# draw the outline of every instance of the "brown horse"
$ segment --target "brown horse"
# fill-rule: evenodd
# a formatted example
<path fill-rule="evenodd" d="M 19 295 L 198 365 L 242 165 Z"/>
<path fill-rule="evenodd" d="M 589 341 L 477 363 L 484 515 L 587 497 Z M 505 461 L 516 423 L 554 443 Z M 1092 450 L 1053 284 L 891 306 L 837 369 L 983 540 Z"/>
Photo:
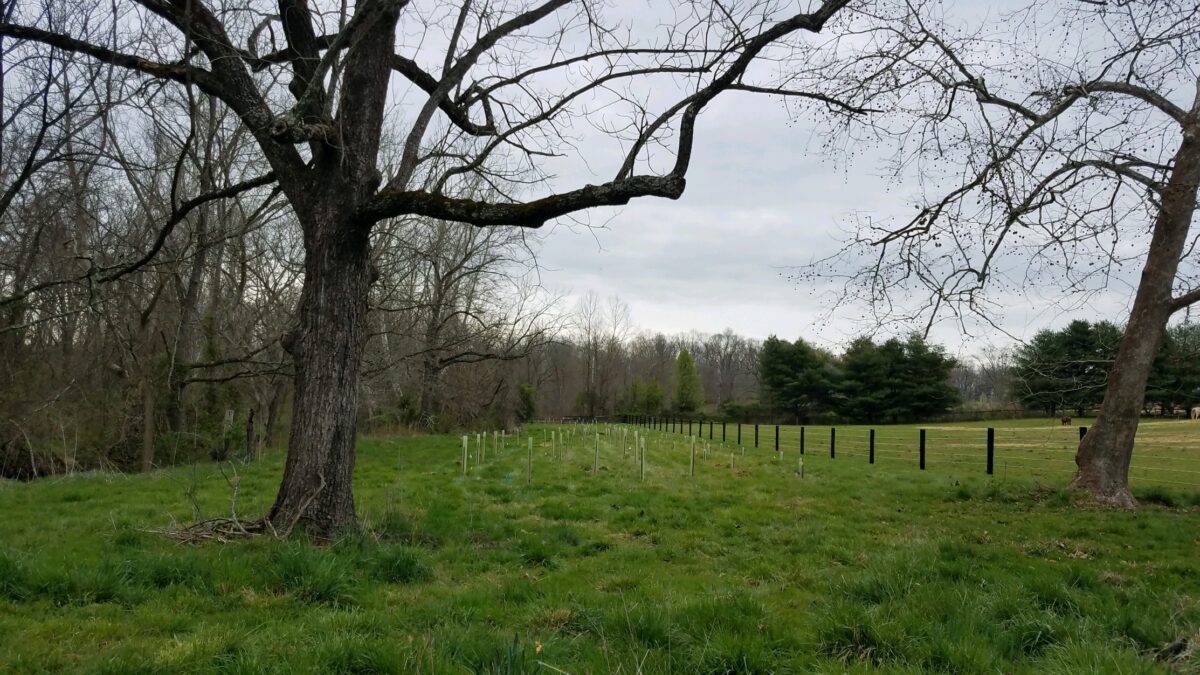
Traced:
<path fill-rule="evenodd" d="M 1072 416 L 1065 416 L 1065 415 L 1060 418 L 1061 424 L 1065 426 L 1071 424 L 1072 420 Z"/>

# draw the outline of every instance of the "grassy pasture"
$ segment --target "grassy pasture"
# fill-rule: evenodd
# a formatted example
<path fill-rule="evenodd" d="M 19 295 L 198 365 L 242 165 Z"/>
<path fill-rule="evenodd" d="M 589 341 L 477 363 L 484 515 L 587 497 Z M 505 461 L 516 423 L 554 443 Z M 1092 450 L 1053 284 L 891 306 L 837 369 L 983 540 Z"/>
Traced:
<path fill-rule="evenodd" d="M 534 428 L 533 475 L 526 486 L 527 440 L 489 448 L 482 463 L 472 435 L 468 471 L 462 475 L 460 438 L 449 436 L 362 439 L 355 488 L 366 532 L 325 547 L 263 538 L 229 544 L 180 545 L 145 529 L 230 513 L 230 488 L 216 463 L 134 476 L 88 475 L 0 485 L 0 671 L 97 673 L 420 672 L 556 673 L 931 672 L 1125 673 L 1200 672 L 1200 493 L 1183 486 L 1134 480 L 1143 508 L 1128 512 L 1080 506 L 1061 488 L 1067 473 L 1017 470 L 1019 456 L 1063 452 L 1052 444 L 1024 447 L 1020 421 L 997 430 L 996 476 L 984 476 L 982 433 L 965 425 L 931 425 L 928 434 L 928 471 L 917 471 L 914 428 L 879 428 L 876 466 L 866 466 L 862 429 L 838 427 L 838 458 L 828 457 L 828 428 L 806 430 L 805 478 L 796 477 L 798 429 L 783 430 L 784 459 L 774 456 L 772 430 L 763 429 L 758 450 L 719 446 L 697 453 L 695 478 L 689 476 L 690 447 L 680 435 L 648 434 L 644 481 L 633 446 L 633 427 L 614 427 L 601 442 L 597 474 L 595 436 L 563 427 Z M 1144 449 L 1193 468 L 1197 463 L 1200 424 L 1147 423 Z M 281 456 L 238 468 L 238 513 L 250 518 L 268 506 L 282 469 Z M 1072 430 L 1033 422 L 1036 432 L 1069 445 Z M 549 442 L 551 431 L 567 433 L 565 448 Z M 934 438 L 968 438 L 957 447 Z"/>
<path fill-rule="evenodd" d="M 1075 473 L 1074 454 L 1079 438 L 1079 426 L 1090 426 L 1093 420 L 1076 418 L 1071 425 L 1062 425 L 1059 420 L 1022 419 L 924 425 L 882 425 L 876 427 L 876 462 L 886 469 L 918 465 L 920 428 L 926 427 L 926 465 L 928 471 L 944 471 L 951 467 L 960 472 L 985 472 L 987 427 L 995 428 L 994 474 L 997 478 L 1024 477 L 1055 483 L 1065 482 Z M 1138 445 L 1131 465 L 1131 485 L 1143 487 L 1161 487 L 1168 491 L 1200 492 L 1200 422 L 1147 419 L 1139 425 Z M 836 452 L 839 457 L 867 462 L 871 425 L 837 425 Z M 805 445 L 807 454 L 829 456 L 830 426 L 806 426 Z M 800 444 L 800 427 L 784 425 L 780 427 L 779 447 L 788 455 L 798 455 Z M 775 426 L 763 424 L 759 430 L 759 449 L 773 450 L 775 446 Z M 741 445 L 754 447 L 754 426 L 743 424 Z M 736 446 L 736 425 L 726 425 L 726 446 Z M 711 429 L 714 442 L 721 441 L 722 426 L 715 423 Z M 692 430 L 707 440 L 711 431 L 705 423 L 702 434 L 697 425 Z"/>

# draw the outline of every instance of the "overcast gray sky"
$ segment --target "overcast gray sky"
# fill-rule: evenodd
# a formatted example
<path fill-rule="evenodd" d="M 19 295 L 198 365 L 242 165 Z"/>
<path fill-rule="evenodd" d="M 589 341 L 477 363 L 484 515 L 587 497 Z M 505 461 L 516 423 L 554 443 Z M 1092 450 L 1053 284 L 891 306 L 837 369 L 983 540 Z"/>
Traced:
<path fill-rule="evenodd" d="M 606 298 L 616 295 L 629 304 L 639 329 L 672 333 L 694 330 L 709 333 L 728 328 L 759 339 L 774 334 L 836 347 L 862 331 L 861 308 L 842 307 L 829 314 L 830 304 L 816 288 L 788 281 L 781 271 L 833 252 L 846 219 L 856 212 L 880 215 L 905 211 L 904 186 L 890 186 L 880 167 L 869 154 L 850 165 L 824 157 L 813 126 L 804 120 L 792 120 L 777 98 L 735 93 L 718 99 L 702 116 L 685 195 L 678 201 L 642 199 L 620 209 L 590 214 L 592 228 L 557 226 L 546 232 L 540 258 L 543 282 L 576 298 L 592 290 Z M 1012 334 L 1027 337 L 1043 327 L 1061 325 L 1072 317 L 1122 319 L 1131 290 L 1120 287 L 1077 308 L 1059 306 L 1057 289 L 1030 290 L 1024 297 L 1014 297 L 1000 323 Z M 974 353 L 984 344 L 1002 345 L 1012 342 L 1005 336 L 979 328 L 967 336 L 950 323 L 936 327 L 932 336 L 955 353 Z"/>
<path fill-rule="evenodd" d="M 684 195 L 677 201 L 643 198 L 621 208 L 595 210 L 582 215 L 590 225 L 557 224 L 538 233 L 542 284 L 567 295 L 567 307 L 589 292 L 628 303 L 636 327 L 644 331 L 713 333 L 727 328 L 760 339 L 772 334 L 791 339 L 798 337 L 835 349 L 874 327 L 864 320 L 866 307 L 832 307 L 829 289 L 789 280 L 791 269 L 835 253 L 852 217 L 892 222 L 895 216 L 911 216 L 917 185 L 889 177 L 881 155 L 894 148 L 855 147 L 852 163 L 825 150 L 822 122 L 790 115 L 778 97 L 726 92 L 706 108 L 700 117 Z M 1027 259 L 1002 253 L 989 278 L 1006 283 L 1004 292 L 990 295 L 997 311 L 988 317 L 999 329 L 975 320 L 965 328 L 950 319 L 934 326 L 931 336 L 955 354 L 966 355 L 1031 337 L 1040 329 L 1065 325 L 1072 318 L 1124 322 L 1140 270 L 1138 224 L 1131 223 L 1114 255 L 1127 263 L 1104 289 L 1086 297 L 1064 294 L 1051 279 L 1058 261 L 1050 260 L 1030 282 Z M 1086 70 L 1106 36 L 1083 30 L 1064 30 L 1061 14 L 1069 4 L 1038 5 L 1037 16 L 1018 13 L 1020 29 L 994 27 L 976 57 L 1018 63 L 1031 50 Z M 591 104 L 594 116 L 568 127 L 574 150 L 545 164 L 549 181 L 530 191 L 537 194 L 611 180 L 626 150 L 598 127 L 619 125 L 600 95 Z M 932 5 L 943 30 L 973 29 L 1006 11 L 1029 5 L 1029 0 L 960 0 Z M 662 30 L 659 3 L 616 2 L 621 12 L 633 12 L 629 27 L 649 33 Z M 652 111 L 681 95 L 657 83 L 638 95 Z M 960 160 L 938 157 L 933 164 L 957 178 Z M 766 83 L 779 73 L 760 71 Z M 1036 88 L 1038 76 L 1023 79 Z M 891 326 L 890 332 L 903 332 L 907 327 Z"/>

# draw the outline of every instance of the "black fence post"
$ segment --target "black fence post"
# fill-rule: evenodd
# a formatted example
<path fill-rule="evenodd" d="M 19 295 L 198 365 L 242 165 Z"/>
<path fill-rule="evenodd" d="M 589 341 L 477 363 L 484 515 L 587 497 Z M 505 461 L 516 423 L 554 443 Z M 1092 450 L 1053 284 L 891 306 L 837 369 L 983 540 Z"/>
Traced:
<path fill-rule="evenodd" d="M 709 441 L 713 440 L 714 423 L 711 419 L 709 422 Z"/>
<path fill-rule="evenodd" d="M 926 466 L 926 429 L 922 428 L 920 431 L 919 465 L 920 470 L 925 470 Z"/>
<path fill-rule="evenodd" d="M 757 448 L 759 447 L 759 427 L 760 425 L 756 423 L 754 426 L 754 447 Z"/>
<path fill-rule="evenodd" d="M 780 446 L 780 425 L 776 424 L 775 427 L 775 452 L 778 453 Z"/>
<path fill-rule="evenodd" d="M 995 429 L 989 427 L 987 430 L 987 474 L 992 475 L 994 471 L 994 455 L 995 433 Z"/>
<path fill-rule="evenodd" d="M 1081 442 L 1087 433 L 1088 427 L 1084 426 L 1079 426 L 1079 438 Z"/>
<path fill-rule="evenodd" d="M 805 454 L 805 427 L 801 425 L 800 430 L 800 454 L 803 455 Z"/>
<path fill-rule="evenodd" d="M 738 422 L 737 427 L 737 443 L 740 447 L 742 443 L 742 435 L 741 431 L 742 424 Z"/>
<path fill-rule="evenodd" d="M 723 421 L 722 424 L 722 443 L 726 442 L 727 438 L 726 437 L 726 427 L 727 423 Z"/>
<path fill-rule="evenodd" d="M 869 437 L 869 464 L 875 464 L 875 430 L 870 428 Z"/>
<path fill-rule="evenodd" d="M 830 455 L 831 459 L 835 458 L 836 442 L 836 428 L 831 426 L 830 433 Z"/>

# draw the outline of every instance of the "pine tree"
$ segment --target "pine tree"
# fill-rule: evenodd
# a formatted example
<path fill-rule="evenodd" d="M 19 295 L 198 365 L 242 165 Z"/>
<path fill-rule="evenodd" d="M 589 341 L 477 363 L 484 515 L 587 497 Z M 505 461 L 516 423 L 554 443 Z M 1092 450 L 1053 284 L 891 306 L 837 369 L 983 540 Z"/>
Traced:
<path fill-rule="evenodd" d="M 675 400 L 675 409 L 679 412 L 695 412 L 703 402 L 703 392 L 700 378 L 693 359 L 688 349 L 682 349 L 676 359 L 675 370 L 676 391 Z"/>

